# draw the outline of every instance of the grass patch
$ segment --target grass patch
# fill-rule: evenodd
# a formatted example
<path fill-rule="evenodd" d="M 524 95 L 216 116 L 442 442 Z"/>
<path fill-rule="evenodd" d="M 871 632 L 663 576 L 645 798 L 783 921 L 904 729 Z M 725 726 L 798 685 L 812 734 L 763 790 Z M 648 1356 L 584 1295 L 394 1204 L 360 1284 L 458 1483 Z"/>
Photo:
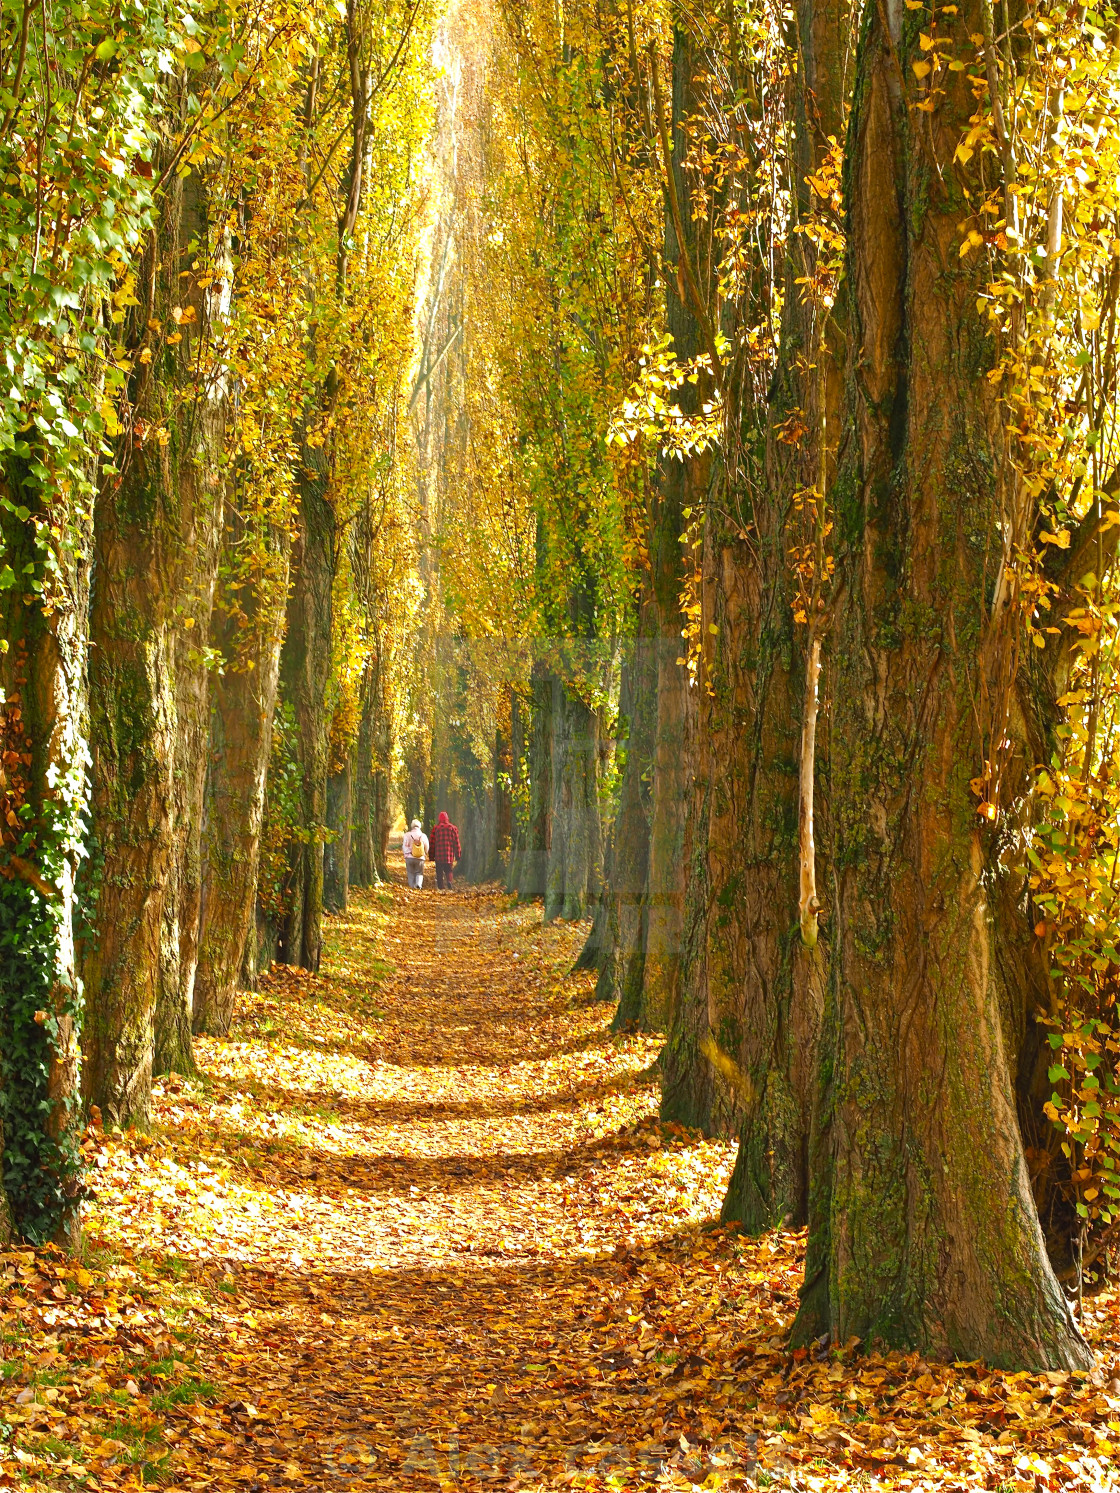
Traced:
<path fill-rule="evenodd" d="M 175 1406 L 184 1406 L 216 1398 L 219 1390 L 207 1380 L 190 1379 L 164 1390 L 158 1391 L 151 1396 L 151 1405 L 154 1412 L 161 1413 Z"/>

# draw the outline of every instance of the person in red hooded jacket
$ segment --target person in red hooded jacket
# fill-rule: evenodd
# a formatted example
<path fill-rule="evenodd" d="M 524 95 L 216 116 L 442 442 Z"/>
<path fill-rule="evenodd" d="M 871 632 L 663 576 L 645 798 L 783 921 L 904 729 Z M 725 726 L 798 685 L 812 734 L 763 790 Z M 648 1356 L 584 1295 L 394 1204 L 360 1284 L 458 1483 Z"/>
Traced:
<path fill-rule="evenodd" d="M 453 867 L 461 857 L 461 847 L 457 827 L 450 823 L 447 812 L 441 811 L 429 838 L 430 853 L 436 864 L 437 889 L 453 889 Z"/>

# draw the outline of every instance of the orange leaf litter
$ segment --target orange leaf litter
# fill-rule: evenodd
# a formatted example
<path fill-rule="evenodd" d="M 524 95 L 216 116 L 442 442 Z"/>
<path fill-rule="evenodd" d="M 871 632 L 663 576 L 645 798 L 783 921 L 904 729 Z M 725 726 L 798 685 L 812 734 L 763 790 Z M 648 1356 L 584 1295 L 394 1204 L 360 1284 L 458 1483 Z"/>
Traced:
<path fill-rule="evenodd" d="M 593 976 L 568 973 L 588 925 L 541 925 L 540 906 L 520 906 L 490 888 L 411 894 L 394 881 L 329 921 L 321 976 L 276 966 L 258 993 L 245 993 L 231 1038 L 197 1040 L 198 1074 L 157 1083 L 151 1135 L 86 1135 L 96 1196 L 86 1212 L 83 1262 L 47 1250 L 6 1253 L 0 1485 L 31 1488 L 344 1489 L 1120 1489 L 1120 1326 L 1115 1292 L 1087 1300 L 1085 1328 L 1100 1352 L 1094 1374 L 1011 1374 L 859 1349 L 787 1353 L 805 1240 L 799 1231 L 748 1240 L 715 1226 L 735 1147 L 657 1123 L 656 1038 L 610 1034 L 612 1010 L 592 1002 Z"/>

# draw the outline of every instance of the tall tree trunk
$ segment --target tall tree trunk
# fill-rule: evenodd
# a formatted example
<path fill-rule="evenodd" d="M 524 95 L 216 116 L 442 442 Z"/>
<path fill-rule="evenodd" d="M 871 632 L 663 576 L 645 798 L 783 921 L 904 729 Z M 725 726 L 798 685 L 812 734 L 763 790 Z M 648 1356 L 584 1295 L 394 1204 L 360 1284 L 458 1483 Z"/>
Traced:
<path fill-rule="evenodd" d="M 215 640 L 221 647 L 227 665 L 213 684 L 210 747 L 203 838 L 204 871 L 200 910 L 199 958 L 194 991 L 193 1024 L 196 1031 L 225 1036 L 232 1022 L 235 997 L 248 943 L 256 940 L 255 922 L 257 874 L 278 681 L 289 543 L 287 530 L 275 529 L 269 536 L 278 561 L 278 575 L 268 596 L 258 595 L 255 587 L 221 612 L 221 626 Z M 249 646 L 240 621 L 242 610 L 248 619 Z"/>
<path fill-rule="evenodd" d="M 1046 1257 L 1015 1114 L 987 895 L 988 849 L 968 786 L 984 755 L 974 711 L 979 679 L 999 677 L 1014 630 L 986 613 L 994 579 L 984 557 L 1001 554 L 991 411 L 983 375 L 990 354 L 976 318 L 975 297 L 987 272 L 958 257 L 961 187 L 980 183 L 954 153 L 975 106 L 967 74 L 940 73 L 944 95 L 931 114 L 917 111 L 928 86 L 917 79 L 918 31 L 895 18 L 890 36 L 873 8 L 860 51 L 850 137 L 849 194 L 853 341 L 852 430 L 837 484 L 837 526 L 849 583 L 835 646 L 832 790 L 836 825 L 838 926 L 828 990 L 822 1108 L 830 1123 L 817 1152 L 829 1165 L 812 1200 L 810 1248 L 799 1335 L 828 1329 L 839 1342 L 853 1335 L 1011 1367 L 1083 1368 L 1091 1361 Z M 970 2 L 943 27 L 958 52 L 984 27 L 980 6 Z"/>
<path fill-rule="evenodd" d="M 351 884 L 364 886 L 376 884 L 388 877 L 387 854 L 391 823 L 390 794 L 390 771 L 393 749 L 391 712 L 385 698 L 381 656 L 378 650 L 371 655 L 363 675 L 361 716 L 354 762 L 353 811 L 353 836 L 351 850 Z"/>
<path fill-rule="evenodd" d="M 806 662 L 803 629 L 794 627 L 788 560 L 794 493 L 816 487 L 831 470 L 822 442 L 835 435 L 842 394 L 839 319 L 800 290 L 811 247 L 801 234 L 791 236 L 785 261 L 781 351 L 776 376 L 761 407 L 745 390 L 731 398 L 741 423 L 734 444 L 739 459 L 728 475 L 731 501 L 711 510 L 706 530 L 703 634 L 706 647 L 702 729 L 711 799 L 708 859 L 710 883 L 704 974 L 712 1044 L 725 1068 L 732 1117 L 737 1112 L 740 1148 L 722 1214 L 756 1233 L 786 1219 L 800 1225 L 807 1218 L 809 1142 L 826 957 L 824 949 L 806 947 L 798 931 L 800 774 L 798 743 Z M 800 0 L 797 31 L 804 65 L 798 96 L 795 159 L 804 222 L 814 210 L 805 179 L 819 171 L 830 140 L 843 130 L 843 62 L 849 34 L 849 0 Z M 805 789 L 818 822 L 826 822 L 824 746 Z M 774 437 L 792 422 L 803 427 L 794 449 Z M 763 470 L 752 452 L 766 452 Z M 729 523 L 719 507 L 739 516 Z"/>
<path fill-rule="evenodd" d="M 704 513 L 712 459 L 706 451 L 679 460 L 661 459 L 657 475 L 650 548 L 653 598 L 658 625 L 656 734 L 654 746 L 644 962 L 640 1025 L 663 1030 L 672 1024 L 679 994 L 686 897 L 694 850 L 692 819 L 696 705 L 680 643 L 687 618 L 681 609 L 685 578 L 682 538 L 687 521 L 686 512 Z M 666 287 L 667 319 L 677 356 L 684 361 L 696 357 L 709 341 L 701 329 L 703 287 L 712 285 L 712 266 L 699 260 L 685 160 L 689 149 L 684 125 L 697 103 L 696 74 L 702 55 L 691 32 L 679 26 L 674 33 L 671 118 L 664 122 L 663 151 L 667 203 L 665 260 L 677 272 Z M 695 413 L 704 391 L 689 383 L 679 395 L 682 412 Z M 658 88 L 658 115 L 664 107 Z"/>
<path fill-rule="evenodd" d="M 680 660 L 680 643 L 679 569 L 672 567 L 672 574 L 663 574 L 658 603 L 661 631 L 658 650 L 658 680 L 646 904 L 646 922 L 640 1026 L 659 1031 L 670 1026 L 677 1003 L 685 922 L 685 903 L 693 852 L 692 809 L 695 733 L 695 705 L 687 671 Z M 665 524 L 664 536 L 668 541 L 675 523 Z M 670 505 L 679 512 L 682 505 L 678 496 Z"/>
<path fill-rule="evenodd" d="M 379 875 L 375 845 L 376 830 L 375 735 L 378 702 L 377 677 L 379 662 L 377 653 L 372 653 L 363 669 L 358 739 L 355 747 L 352 792 L 352 830 L 350 864 L 350 881 L 353 886 L 368 886 L 375 884 Z"/>
<path fill-rule="evenodd" d="M 521 898 L 544 897 L 552 829 L 552 749 L 553 673 L 542 660 L 533 665 L 528 749 L 528 819 L 524 832 L 516 889 Z"/>
<path fill-rule="evenodd" d="M 694 996 L 703 987 L 696 974 L 706 956 L 706 910 L 708 902 L 707 858 L 700 852 L 694 858 L 682 919 L 681 988 L 660 1058 L 662 1081 L 660 1114 L 663 1119 L 712 1133 L 718 1130 L 721 1105 L 725 1106 L 729 1090 L 734 1094 L 734 1070 L 721 1061 L 722 1051 L 713 1044 L 707 1002 Z M 691 829 L 695 844 L 702 848 L 708 844 L 710 803 L 708 794 L 700 795 Z"/>
<path fill-rule="evenodd" d="M 709 1027 L 703 1039 L 719 1098 L 709 1122 L 713 1128 L 739 1134 L 739 1152 L 722 1214 L 757 1233 L 785 1219 L 804 1223 L 807 1205 L 807 1151 L 816 1015 L 808 957 L 798 934 L 798 816 L 799 652 L 785 577 L 787 562 L 784 504 L 791 484 L 751 483 L 759 497 L 752 514 L 752 557 L 744 544 L 712 515 L 706 546 L 703 628 L 706 640 L 701 716 L 704 762 L 701 775 L 708 795 L 707 892 L 702 959 L 696 962 Z M 764 511 L 772 493 L 775 508 Z"/>
<path fill-rule="evenodd" d="M 352 763 L 348 758 L 342 770 L 329 774 L 327 786 L 327 812 L 326 819 L 329 836 L 324 853 L 324 909 L 334 913 L 343 911 L 347 908 L 350 879 L 352 802 Z"/>
<path fill-rule="evenodd" d="M 620 707 L 623 765 L 619 804 L 612 832 L 609 882 L 605 888 L 606 926 L 596 989 L 597 999 L 617 1002 L 615 1026 L 624 1030 L 641 1021 L 645 948 L 646 890 L 649 864 L 650 806 L 658 677 L 657 660 L 659 640 L 650 634 L 652 608 L 648 598 L 640 610 L 638 631 L 629 661 L 623 665 Z"/>
<path fill-rule="evenodd" d="M 798 738 L 803 666 L 794 627 L 787 554 L 793 495 L 818 479 L 820 358 L 813 308 L 797 283 L 809 244 L 795 234 L 776 286 L 752 286 L 734 309 L 743 326 L 757 325 L 772 291 L 782 292 L 782 339 L 776 376 L 767 392 L 754 369 L 737 358 L 727 368 L 725 447 L 705 517 L 702 565 L 697 749 L 692 808 L 699 838 L 686 907 L 679 1007 L 663 1060 L 665 1091 L 662 1112 L 717 1133 L 739 1134 L 739 1151 L 722 1213 L 755 1233 L 785 1219 L 802 1222 L 807 1211 L 809 1134 L 821 1000 L 822 953 L 803 950 L 798 935 Z M 846 5 L 805 0 L 799 12 L 801 77 L 795 162 L 802 221 L 812 208 L 804 178 L 814 171 L 843 117 L 841 60 L 847 39 Z M 800 434 L 796 453 L 773 436 L 795 413 L 813 428 Z M 826 397 L 837 398 L 838 379 L 827 380 Z"/>
<path fill-rule="evenodd" d="M 209 639 L 222 528 L 222 503 L 215 501 L 189 516 L 196 529 L 185 536 L 185 548 L 195 556 L 194 573 L 185 605 L 191 625 L 184 624 L 175 638 L 175 746 L 172 803 L 171 860 L 163 907 L 160 966 L 154 1029 L 154 1073 L 193 1072 L 194 1062 L 191 1038 L 194 993 L 199 947 L 199 923 L 203 880 L 202 833 L 210 735 L 210 674 L 205 647 Z M 218 485 L 217 459 L 223 434 L 221 427 L 209 431 L 212 465 L 207 480 Z"/>
<path fill-rule="evenodd" d="M 495 733 L 492 773 L 492 791 L 494 799 L 494 835 L 488 876 L 495 879 L 501 879 L 505 873 L 509 851 L 512 823 L 512 803 L 509 785 L 512 767 L 510 736 L 499 723 Z"/>
<path fill-rule="evenodd" d="M 297 837 L 292 841 L 288 876 L 285 886 L 285 912 L 279 932 L 277 958 L 316 971 L 320 964 L 328 744 L 326 696 L 331 664 L 332 589 L 334 562 L 334 514 L 327 495 L 326 465 L 322 449 L 304 446 L 301 455 L 299 521 L 293 556 L 294 580 L 288 611 L 287 629 L 281 660 L 281 692 L 294 713 L 301 778 L 301 810 Z"/>
<path fill-rule="evenodd" d="M 41 553 L 16 508 L 27 506 L 35 519 L 45 515 L 44 503 L 13 457 L 0 470 L 0 530 L 6 563 L 22 578 L 31 565 L 44 590 L 40 599 L 24 584 L 0 590 L 0 631 L 8 646 L 0 656 L 0 746 L 4 755 L 0 780 L 0 1122 L 5 1200 L 0 1209 L 0 1228 L 6 1237 L 12 1226 L 28 1241 L 78 1245 L 81 1171 L 78 1032 L 82 1016 L 74 938 L 78 857 L 82 850 L 86 778 L 86 628 L 92 533 L 78 506 L 53 493 L 49 519 L 71 542 L 55 551 L 53 575 L 43 574 Z"/>
<path fill-rule="evenodd" d="M 145 300 L 132 317 L 128 336 L 136 347 L 148 337 L 148 321 L 170 322 L 173 307 L 194 307 L 196 321 L 183 320 L 180 342 L 137 370 L 132 391 L 134 412 L 122 441 L 121 478 L 106 481 L 96 500 L 94 581 L 90 621 L 93 871 L 99 882 L 98 935 L 84 947 L 82 970 L 87 1002 L 83 1086 L 87 1102 L 98 1105 L 108 1122 L 147 1124 L 153 1058 L 155 1009 L 160 985 L 162 919 L 174 848 L 176 796 L 177 666 L 196 575 L 195 539 L 211 532 L 213 508 L 221 499 L 217 460 L 221 447 L 222 396 L 218 385 L 206 385 L 199 339 L 205 336 L 217 290 L 198 288 L 196 271 L 181 280 L 192 225 L 203 219 L 197 177 L 177 179 L 166 196 L 159 228 L 151 235 L 140 278 Z"/>
<path fill-rule="evenodd" d="M 493 801 L 476 762 L 470 775 L 472 780 L 458 787 L 448 798 L 439 800 L 447 803 L 449 816 L 459 829 L 462 853 L 456 874 L 467 881 L 479 881 L 484 879 L 489 868 L 493 836 Z"/>
<path fill-rule="evenodd" d="M 393 818 L 391 804 L 391 780 L 388 770 L 378 766 L 374 773 L 372 807 L 374 838 L 375 868 L 379 882 L 388 879 L 388 847 Z"/>
<path fill-rule="evenodd" d="M 511 690 L 511 741 L 510 745 L 511 817 L 509 858 L 506 874 L 506 886 L 509 891 L 516 891 L 521 885 L 522 871 L 529 838 L 529 801 L 528 746 L 526 735 L 526 713 L 522 693 L 516 688 Z"/>
<path fill-rule="evenodd" d="M 391 768 L 393 752 L 393 738 L 392 713 L 384 692 L 386 680 L 379 670 L 375 700 L 372 743 L 372 790 L 370 800 L 371 829 L 374 859 L 375 880 L 388 879 L 388 844 L 392 821 L 391 798 Z"/>

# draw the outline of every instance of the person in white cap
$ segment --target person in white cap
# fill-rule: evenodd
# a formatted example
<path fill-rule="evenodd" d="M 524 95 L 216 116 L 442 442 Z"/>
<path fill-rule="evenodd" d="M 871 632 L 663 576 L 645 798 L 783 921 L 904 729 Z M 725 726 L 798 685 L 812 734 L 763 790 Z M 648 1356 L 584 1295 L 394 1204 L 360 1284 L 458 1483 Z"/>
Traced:
<path fill-rule="evenodd" d="M 409 888 L 422 889 L 425 862 L 429 855 L 429 842 L 427 836 L 423 833 L 420 820 L 414 819 L 409 830 L 404 835 L 402 845 Z"/>

